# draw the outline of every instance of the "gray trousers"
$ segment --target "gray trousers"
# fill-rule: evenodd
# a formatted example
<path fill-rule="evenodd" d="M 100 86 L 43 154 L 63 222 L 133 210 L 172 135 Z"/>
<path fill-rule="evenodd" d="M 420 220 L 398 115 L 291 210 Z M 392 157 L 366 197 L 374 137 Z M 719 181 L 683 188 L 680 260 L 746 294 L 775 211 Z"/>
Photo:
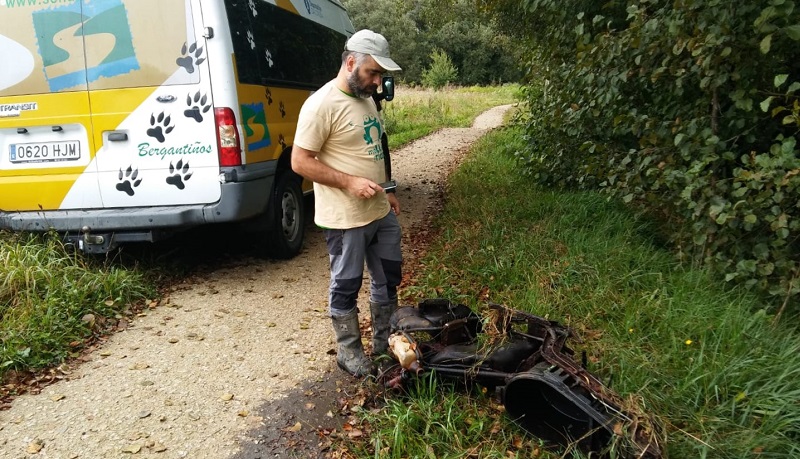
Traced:
<path fill-rule="evenodd" d="M 324 229 L 330 261 L 330 279 L 329 300 L 330 314 L 336 316 L 344 315 L 355 309 L 358 295 L 363 279 L 363 270 L 365 261 L 370 277 L 370 303 L 388 303 L 397 301 L 397 287 L 400 283 L 402 258 L 401 251 L 401 228 L 394 213 L 390 211 L 386 216 L 365 226 L 351 229 Z"/>

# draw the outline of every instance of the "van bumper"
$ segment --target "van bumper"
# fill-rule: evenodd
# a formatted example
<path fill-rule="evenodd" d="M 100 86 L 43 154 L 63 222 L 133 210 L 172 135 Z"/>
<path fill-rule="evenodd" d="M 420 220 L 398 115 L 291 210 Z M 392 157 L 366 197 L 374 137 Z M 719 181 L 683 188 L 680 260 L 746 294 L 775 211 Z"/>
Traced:
<path fill-rule="evenodd" d="M 274 180 L 274 174 L 255 180 L 222 184 L 221 197 L 216 203 L 170 206 L 156 206 L 136 208 L 93 209 L 60 210 L 56 211 L 0 212 L 0 228 L 21 231 L 43 232 L 53 230 L 59 232 L 73 233 L 94 232 L 119 232 L 153 230 L 181 230 L 205 224 L 239 221 L 258 215 L 266 210 Z"/>

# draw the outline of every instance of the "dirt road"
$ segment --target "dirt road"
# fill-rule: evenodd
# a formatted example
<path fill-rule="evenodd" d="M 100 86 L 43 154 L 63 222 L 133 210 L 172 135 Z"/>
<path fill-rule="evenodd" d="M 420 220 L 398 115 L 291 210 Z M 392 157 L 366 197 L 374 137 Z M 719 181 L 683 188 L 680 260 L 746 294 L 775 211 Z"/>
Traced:
<path fill-rule="evenodd" d="M 80 365 L 64 369 L 65 379 L 34 395 L 22 395 L 15 400 L 10 410 L 0 412 L 0 458 L 207 458 L 318 457 L 317 432 L 324 420 L 337 423 L 336 399 L 356 389 L 358 382 L 344 375 L 335 365 L 335 346 L 327 309 L 328 261 L 321 231 L 309 227 L 304 252 L 293 260 L 279 262 L 243 257 L 214 268 L 172 289 L 167 303 L 139 315 L 124 332 L 117 333 Z M 489 129 L 499 126 L 509 105 L 492 109 L 477 118 L 472 128 L 442 130 L 392 153 L 393 168 L 402 209 L 400 220 L 404 230 L 404 250 L 408 262 L 416 255 L 408 240 L 436 206 L 442 181 L 472 143 Z M 368 308 L 362 308 L 362 323 L 368 316 Z M 368 300 L 364 290 L 359 301 Z"/>

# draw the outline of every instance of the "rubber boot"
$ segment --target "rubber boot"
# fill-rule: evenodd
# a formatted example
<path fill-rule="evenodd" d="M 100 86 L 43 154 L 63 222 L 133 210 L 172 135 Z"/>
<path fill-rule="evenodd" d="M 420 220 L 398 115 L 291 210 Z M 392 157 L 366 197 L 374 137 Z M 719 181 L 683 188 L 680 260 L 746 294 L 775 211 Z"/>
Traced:
<path fill-rule="evenodd" d="M 397 308 L 397 300 L 387 303 L 378 303 L 370 302 L 370 307 L 372 323 L 373 341 L 373 357 L 388 353 L 388 340 L 390 328 L 390 318 Z"/>
<path fill-rule="evenodd" d="M 374 368 L 372 362 L 365 356 L 359 327 L 358 316 L 358 309 L 354 308 L 351 312 L 341 316 L 331 316 L 333 327 L 335 332 L 338 349 L 337 350 L 337 363 L 339 367 L 356 377 L 361 377 L 374 373 Z"/>

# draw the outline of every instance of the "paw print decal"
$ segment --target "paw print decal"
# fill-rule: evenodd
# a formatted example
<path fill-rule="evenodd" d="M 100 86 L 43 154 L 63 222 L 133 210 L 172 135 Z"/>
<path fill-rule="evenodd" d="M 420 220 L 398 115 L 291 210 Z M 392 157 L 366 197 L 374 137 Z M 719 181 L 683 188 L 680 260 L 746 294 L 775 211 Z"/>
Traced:
<path fill-rule="evenodd" d="M 188 181 L 192 177 L 193 173 L 189 171 L 189 165 L 188 161 L 184 164 L 182 160 L 180 160 L 174 165 L 170 162 L 169 170 L 170 176 L 166 178 L 166 183 L 175 186 L 182 191 L 185 187 L 185 181 Z"/>
<path fill-rule="evenodd" d="M 271 52 L 267 49 L 266 51 L 265 49 L 265 56 L 267 63 L 270 68 L 274 66 L 274 62 L 272 58 Z"/>
<path fill-rule="evenodd" d="M 187 95 L 186 103 L 189 108 L 183 112 L 187 118 L 191 118 L 200 124 L 203 120 L 203 114 L 207 113 L 211 107 L 211 105 L 208 101 L 207 95 L 201 95 L 200 90 L 193 96 L 190 94 Z"/>
<path fill-rule="evenodd" d="M 287 147 L 287 143 L 286 145 L 285 139 L 283 134 L 279 134 L 279 143 L 282 147 L 282 148 L 284 151 Z"/>
<path fill-rule="evenodd" d="M 181 50 L 181 57 L 175 60 L 177 64 L 185 69 L 189 74 L 194 73 L 196 67 L 204 62 L 206 58 L 202 57 L 203 51 L 203 46 L 198 47 L 196 41 L 187 47 L 187 43 L 184 43 Z"/>
<path fill-rule="evenodd" d="M 119 181 L 116 185 L 116 190 L 124 192 L 129 196 L 133 196 L 135 194 L 134 189 L 139 186 L 143 179 L 138 178 L 138 169 L 133 169 L 131 165 L 123 172 L 120 168 L 118 177 Z"/>
<path fill-rule="evenodd" d="M 271 92 L 269 88 L 266 88 L 265 93 L 265 95 L 267 99 L 268 105 L 271 105 L 273 102 L 272 96 Z"/>
<path fill-rule="evenodd" d="M 157 117 L 153 114 L 151 114 L 150 123 L 151 128 L 146 131 L 147 135 L 156 139 L 162 144 L 165 140 L 165 134 L 169 134 L 174 129 L 174 125 L 170 126 L 171 120 L 171 115 L 165 115 L 163 111 Z"/>
<path fill-rule="evenodd" d="M 253 17 L 257 17 L 258 14 L 256 8 L 255 4 L 255 0 L 249 0 L 249 6 L 252 12 L 253 16 Z"/>
<path fill-rule="evenodd" d="M 279 104 L 279 109 L 282 118 L 285 118 L 286 115 L 285 106 L 282 100 Z"/>
<path fill-rule="evenodd" d="M 255 49 L 257 47 L 256 46 L 253 33 L 249 30 L 247 32 L 247 39 L 250 45 L 251 49 Z"/>

